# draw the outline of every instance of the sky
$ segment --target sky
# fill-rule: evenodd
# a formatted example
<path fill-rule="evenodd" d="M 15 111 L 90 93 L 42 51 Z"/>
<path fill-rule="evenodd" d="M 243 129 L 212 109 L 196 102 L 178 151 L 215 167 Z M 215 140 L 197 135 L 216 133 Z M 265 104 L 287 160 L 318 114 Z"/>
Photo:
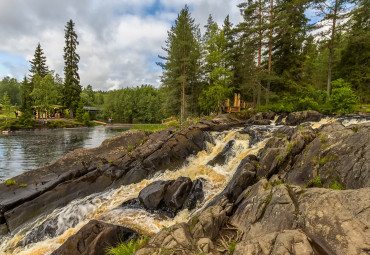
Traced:
<path fill-rule="evenodd" d="M 63 77 L 63 71 L 64 63 L 63 56 L 65 25 L 71 18 L 74 22 L 79 44 L 76 52 L 80 55 L 79 72 L 82 86 L 92 85 L 94 90 L 109 90 L 150 84 L 156 87 L 160 85 L 161 68 L 155 64 L 159 55 L 165 54 L 161 47 L 165 45 L 168 31 L 183 7 L 187 4 L 196 23 L 203 29 L 210 13 L 221 26 L 226 16 L 230 14 L 230 20 L 235 24 L 239 23 L 242 19 L 237 5 L 244 0 L 108 0 L 0 0 L 0 79 L 6 76 L 12 77 L 22 80 L 30 68 L 29 62 L 33 57 L 37 44 L 40 43 L 45 55 L 49 69 L 54 70 Z"/>

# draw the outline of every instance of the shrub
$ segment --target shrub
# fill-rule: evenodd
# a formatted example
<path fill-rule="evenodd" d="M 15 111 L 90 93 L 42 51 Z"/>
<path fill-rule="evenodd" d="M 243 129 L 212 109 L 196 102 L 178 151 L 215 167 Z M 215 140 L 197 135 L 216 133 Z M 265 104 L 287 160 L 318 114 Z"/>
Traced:
<path fill-rule="evenodd" d="M 332 87 L 333 87 L 331 96 L 329 100 L 329 104 L 330 104 L 332 112 L 336 112 L 340 114 L 347 113 L 353 113 L 357 102 L 357 98 L 354 92 L 351 88 L 351 84 L 347 83 L 342 79 L 339 79 L 332 82 Z"/>

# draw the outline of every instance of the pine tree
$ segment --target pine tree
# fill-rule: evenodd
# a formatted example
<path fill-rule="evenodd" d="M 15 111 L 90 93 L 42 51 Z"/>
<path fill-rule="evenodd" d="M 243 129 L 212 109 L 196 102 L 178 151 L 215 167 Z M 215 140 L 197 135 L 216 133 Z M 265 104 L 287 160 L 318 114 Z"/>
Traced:
<path fill-rule="evenodd" d="M 349 21 L 350 27 L 347 37 L 347 42 L 342 52 L 339 67 L 339 72 L 342 78 L 351 83 L 359 95 L 361 102 L 368 104 L 370 101 L 370 30 L 370 0 L 359 0 L 356 8 L 352 11 L 352 15 Z"/>
<path fill-rule="evenodd" d="M 67 24 L 65 28 L 65 37 L 64 58 L 65 63 L 64 72 L 65 76 L 64 91 L 64 102 L 65 106 L 69 109 L 70 113 L 70 117 L 72 118 L 80 100 L 80 94 L 82 90 L 80 83 L 80 78 L 78 72 L 78 63 L 80 59 L 79 55 L 76 52 L 76 48 L 79 43 L 77 40 L 77 35 L 74 29 L 74 24 L 71 19 Z"/>
<path fill-rule="evenodd" d="M 31 69 L 29 70 L 31 73 L 31 78 L 33 78 L 36 73 L 42 77 L 44 77 L 49 73 L 48 68 L 46 65 L 46 58 L 39 42 L 38 44 L 35 51 L 34 58 L 30 61 L 31 67 Z"/>
<path fill-rule="evenodd" d="M 168 37 L 166 41 L 166 47 L 163 48 L 167 54 L 167 56 L 158 56 L 165 61 L 162 63 L 157 63 L 163 68 L 162 81 L 162 85 L 168 95 L 167 101 L 165 103 L 168 114 L 181 114 L 181 123 L 183 123 L 185 114 L 185 102 L 186 104 L 185 96 L 190 92 L 196 90 L 201 86 L 200 77 L 200 56 L 199 27 L 195 25 L 194 20 L 191 16 L 188 6 L 185 6 L 178 15 L 174 25 L 168 33 Z"/>
<path fill-rule="evenodd" d="M 338 23 L 341 19 L 346 18 L 346 14 L 347 10 L 346 5 L 352 0 L 316 0 L 316 9 L 318 9 L 321 15 L 325 15 L 321 21 L 321 26 L 317 26 L 320 28 L 324 25 L 326 20 L 330 22 L 330 29 L 326 32 L 331 35 L 328 41 L 329 57 L 328 62 L 327 85 L 327 93 L 330 97 L 331 92 L 332 69 L 336 35 L 337 31 L 341 29 L 341 27 Z M 322 35 L 326 35 L 323 32 Z"/>

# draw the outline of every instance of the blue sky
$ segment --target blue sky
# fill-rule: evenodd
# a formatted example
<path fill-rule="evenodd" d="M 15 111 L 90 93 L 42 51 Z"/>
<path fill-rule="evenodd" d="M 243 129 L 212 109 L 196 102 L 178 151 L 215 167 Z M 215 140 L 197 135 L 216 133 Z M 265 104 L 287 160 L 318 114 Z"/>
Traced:
<path fill-rule="evenodd" d="M 81 81 L 82 86 L 90 84 L 96 89 L 107 90 L 139 85 L 143 83 L 159 86 L 160 82 L 161 68 L 154 63 L 158 60 L 157 56 L 165 54 L 161 48 L 165 43 L 168 31 L 182 8 L 187 3 L 196 22 L 203 28 L 210 12 L 215 20 L 221 24 L 226 16 L 230 14 L 231 19 L 236 25 L 241 19 L 237 6 L 242 0 L 187 0 L 109 0 L 105 1 L 97 0 L 0 0 L 0 39 L 0 79 L 8 75 L 21 80 L 25 74 L 28 74 L 29 62 L 33 57 L 36 46 L 40 42 L 46 57 L 48 67 L 63 76 L 63 65 L 64 27 L 69 19 L 73 19 L 80 44 L 77 49 L 81 59 L 79 64 Z"/>

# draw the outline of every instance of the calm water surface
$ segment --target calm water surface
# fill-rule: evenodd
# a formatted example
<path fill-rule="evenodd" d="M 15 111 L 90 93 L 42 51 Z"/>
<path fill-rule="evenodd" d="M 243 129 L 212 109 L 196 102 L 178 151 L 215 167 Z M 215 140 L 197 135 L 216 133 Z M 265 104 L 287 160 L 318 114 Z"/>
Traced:
<path fill-rule="evenodd" d="M 60 129 L 27 131 L 16 132 L 7 134 L 0 134 L 0 183 L 6 180 L 22 173 L 26 171 L 44 166 L 50 163 L 71 151 L 80 148 L 91 148 L 99 146 L 104 140 L 128 129 L 120 127 L 110 127 L 98 126 L 100 127 L 86 128 Z"/>

